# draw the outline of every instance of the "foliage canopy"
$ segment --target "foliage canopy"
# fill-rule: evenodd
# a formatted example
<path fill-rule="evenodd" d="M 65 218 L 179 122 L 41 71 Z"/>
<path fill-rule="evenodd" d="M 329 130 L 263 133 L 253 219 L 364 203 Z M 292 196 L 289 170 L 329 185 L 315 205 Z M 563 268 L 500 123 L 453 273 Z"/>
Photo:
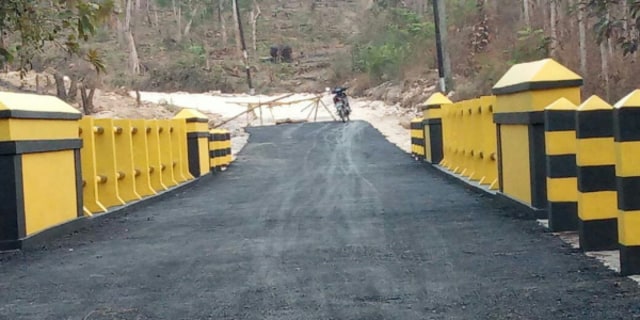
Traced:
<path fill-rule="evenodd" d="M 96 31 L 98 26 L 112 15 L 114 8 L 113 0 L 1 0 L 0 5 L 0 31 L 3 36 L 8 36 L 0 44 L 0 65 L 16 62 L 23 73 L 28 69 L 36 55 L 52 45 L 62 49 L 68 54 L 82 54 L 80 44 L 87 41 Z M 105 71 L 105 66 L 96 50 L 88 50 L 82 57 L 93 65 L 97 72 Z"/>

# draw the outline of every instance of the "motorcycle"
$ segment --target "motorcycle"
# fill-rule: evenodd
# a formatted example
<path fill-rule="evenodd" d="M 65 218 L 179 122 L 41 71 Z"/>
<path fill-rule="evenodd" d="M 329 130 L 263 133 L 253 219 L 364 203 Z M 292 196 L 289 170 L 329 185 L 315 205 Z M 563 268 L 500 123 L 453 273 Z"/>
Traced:
<path fill-rule="evenodd" d="M 351 111 L 349 104 L 348 98 L 345 92 L 348 88 L 341 87 L 337 87 L 331 92 L 336 95 L 332 98 L 338 114 L 342 122 L 346 122 L 350 120 L 349 116 Z"/>

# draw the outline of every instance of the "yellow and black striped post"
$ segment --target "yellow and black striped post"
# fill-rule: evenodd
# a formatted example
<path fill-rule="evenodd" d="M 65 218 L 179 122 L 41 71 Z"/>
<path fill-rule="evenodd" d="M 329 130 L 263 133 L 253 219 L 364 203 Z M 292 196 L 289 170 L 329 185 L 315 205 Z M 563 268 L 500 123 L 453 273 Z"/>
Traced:
<path fill-rule="evenodd" d="M 434 165 L 439 164 L 443 159 L 443 146 L 442 111 L 442 106 L 453 104 L 446 96 L 438 92 L 430 96 L 421 107 L 423 114 L 423 128 L 425 160 L 426 161 Z"/>
<path fill-rule="evenodd" d="M 209 139 L 208 120 L 207 116 L 196 110 L 188 109 L 183 109 L 173 118 L 184 118 L 186 122 L 187 144 L 187 148 L 189 171 L 193 177 L 198 177 L 206 175 L 210 173 L 209 146 Z"/>
<path fill-rule="evenodd" d="M 577 183 L 575 118 L 577 106 L 565 98 L 561 98 L 545 108 L 545 138 L 546 160 L 547 191 L 549 230 L 556 232 L 577 230 L 578 222 Z"/>
<path fill-rule="evenodd" d="M 640 90 L 635 90 L 615 104 L 613 116 L 616 162 L 616 175 L 618 218 L 618 223 L 620 259 L 620 271 L 622 275 L 636 275 L 640 273 L 640 164 Z"/>
<path fill-rule="evenodd" d="M 425 151 L 424 144 L 425 143 L 423 125 L 423 118 L 413 118 L 410 125 L 411 137 L 411 143 L 412 157 L 418 160 L 423 160 Z"/>
<path fill-rule="evenodd" d="M 226 128 L 223 133 L 224 133 L 224 138 L 223 142 L 224 152 L 225 153 L 224 158 L 224 163 L 227 167 L 228 166 L 232 163 L 233 158 L 232 151 L 232 147 L 231 134 L 228 129 L 227 131 Z"/>
<path fill-rule="evenodd" d="M 223 130 L 219 129 L 211 129 L 209 137 L 210 159 L 210 166 L 212 171 L 215 172 L 222 171 L 224 163 L 225 151 L 224 143 L 225 135 Z"/>
<path fill-rule="evenodd" d="M 576 116 L 577 160 L 578 192 L 579 240 L 581 249 L 585 251 L 611 250 L 617 247 L 617 199 L 615 173 L 615 161 L 613 129 L 613 107 L 603 100 L 596 96 L 592 96 L 579 106 Z"/>
<path fill-rule="evenodd" d="M 552 59 L 545 59 L 537 61 L 513 65 L 493 87 L 493 93 L 497 96 L 493 119 L 496 124 L 498 153 L 498 163 L 499 191 L 496 198 L 518 207 L 530 217 L 541 219 L 547 218 L 546 168 L 544 118 L 544 108 L 558 99 L 563 97 L 576 105 L 580 103 L 580 87 L 583 82 L 581 77 Z"/>
<path fill-rule="evenodd" d="M 0 160 L 0 250 L 19 249 L 23 246 L 25 240 L 52 230 L 63 230 L 62 225 L 83 217 L 83 187 L 80 158 L 80 150 L 83 142 L 79 137 L 79 120 L 82 115 L 77 110 L 55 97 L 43 95 L 23 94 L 0 92 Z"/>

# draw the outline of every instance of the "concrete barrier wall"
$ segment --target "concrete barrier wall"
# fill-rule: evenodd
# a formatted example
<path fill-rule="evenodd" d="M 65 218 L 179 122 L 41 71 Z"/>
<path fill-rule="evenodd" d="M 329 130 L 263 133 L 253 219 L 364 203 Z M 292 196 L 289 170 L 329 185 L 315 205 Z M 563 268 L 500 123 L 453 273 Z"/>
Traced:
<path fill-rule="evenodd" d="M 499 187 L 498 178 L 496 140 L 496 129 L 492 119 L 493 108 L 495 103 L 495 96 L 483 96 L 483 97 L 447 104 L 441 105 L 441 115 L 444 157 L 439 164 L 447 170 L 472 182 L 493 190 Z"/>
<path fill-rule="evenodd" d="M 612 106 L 595 95 L 583 101 L 580 94 L 582 77 L 551 59 L 545 59 L 515 65 L 493 86 L 493 95 L 452 103 L 438 92 L 421 106 L 424 111 L 425 146 L 442 146 L 443 160 L 438 162 L 426 149 L 424 161 L 472 185 L 489 192 L 502 201 L 516 207 L 529 218 L 548 220 L 550 231 L 573 231 L 578 234 L 580 247 L 584 252 L 617 249 L 620 253 L 620 272 L 624 275 L 640 274 L 640 165 L 640 90 L 634 91 Z"/>
<path fill-rule="evenodd" d="M 145 120 L 141 119 L 100 119 L 82 115 L 75 109 L 57 98 L 49 96 L 0 92 L 0 193 L 0 250 L 21 249 L 28 240 L 41 240 L 60 232 L 70 231 L 79 222 L 109 213 L 168 191 L 211 172 L 210 159 L 210 135 L 207 117 L 195 110 L 184 109 L 172 119 Z M 228 131 L 218 130 L 215 136 L 217 169 L 228 166 L 231 162 L 231 143 Z"/>

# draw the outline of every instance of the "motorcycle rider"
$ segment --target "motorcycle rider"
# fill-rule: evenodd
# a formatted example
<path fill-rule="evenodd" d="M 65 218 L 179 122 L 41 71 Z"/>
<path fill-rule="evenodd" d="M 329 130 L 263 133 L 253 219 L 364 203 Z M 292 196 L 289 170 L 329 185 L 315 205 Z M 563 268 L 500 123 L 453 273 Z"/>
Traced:
<path fill-rule="evenodd" d="M 332 93 L 336 95 L 333 98 L 334 105 L 338 105 L 336 104 L 341 100 L 345 101 L 344 102 L 344 106 L 347 112 L 347 114 L 350 114 L 351 110 L 348 98 L 345 92 L 348 89 L 340 86 L 333 88 Z"/>

